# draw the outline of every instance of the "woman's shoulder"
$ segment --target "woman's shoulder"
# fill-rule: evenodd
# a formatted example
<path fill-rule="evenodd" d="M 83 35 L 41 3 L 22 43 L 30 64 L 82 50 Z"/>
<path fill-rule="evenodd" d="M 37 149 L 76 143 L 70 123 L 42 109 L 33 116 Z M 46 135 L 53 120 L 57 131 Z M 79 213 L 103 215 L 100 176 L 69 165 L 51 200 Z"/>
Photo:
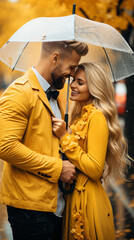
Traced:
<path fill-rule="evenodd" d="M 100 109 L 94 108 L 91 114 L 91 117 L 93 117 L 96 118 L 94 117 L 99 118 L 106 119 L 103 113 Z"/>
<path fill-rule="evenodd" d="M 80 117 L 75 120 L 71 127 L 71 129 L 74 125 L 76 129 L 76 125 L 78 128 L 82 128 L 82 126 L 84 126 L 88 124 L 90 122 L 94 121 L 98 123 L 105 122 L 107 125 L 107 121 L 102 111 L 94 106 L 94 104 L 90 104 L 85 106 L 82 108 L 82 113 Z"/>
<path fill-rule="evenodd" d="M 104 118 L 105 120 L 105 117 L 103 113 L 100 109 L 96 108 L 94 104 L 89 104 L 91 105 L 86 105 L 82 110 L 82 115 L 88 116 L 89 118 L 89 116 L 92 117 Z"/>
<path fill-rule="evenodd" d="M 95 122 L 98 124 L 101 123 L 99 124 L 103 123 L 107 125 L 107 121 L 106 118 L 101 110 L 95 107 L 94 104 L 89 104 L 91 105 L 88 105 L 84 107 L 83 116 L 85 119 L 85 121 L 90 122 L 94 121 Z"/>
<path fill-rule="evenodd" d="M 89 118 L 90 125 L 92 122 L 92 124 L 100 126 L 100 127 L 105 126 L 106 129 L 108 129 L 107 119 L 106 118 L 102 111 L 99 109 L 95 108 L 90 115 L 90 120 Z"/>

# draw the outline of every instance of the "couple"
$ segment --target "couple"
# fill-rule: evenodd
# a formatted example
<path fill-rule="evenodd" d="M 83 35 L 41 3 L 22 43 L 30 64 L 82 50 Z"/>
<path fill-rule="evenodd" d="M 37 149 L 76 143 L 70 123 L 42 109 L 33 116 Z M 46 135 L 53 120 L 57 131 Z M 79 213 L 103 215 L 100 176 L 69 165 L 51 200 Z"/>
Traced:
<path fill-rule="evenodd" d="M 126 144 L 123 137 L 118 123 L 116 107 L 114 101 L 114 91 L 111 83 L 105 72 L 98 64 L 92 63 L 86 63 L 78 65 L 80 58 L 88 53 L 88 48 L 86 44 L 73 41 L 59 42 L 43 43 L 40 58 L 36 66 L 31 68 L 21 77 L 16 80 L 9 86 L 0 99 L 0 156 L 4 161 L 4 167 L 0 192 L 0 201 L 7 205 L 8 219 L 12 229 L 14 240 L 65 240 L 86 239 L 94 240 L 101 239 L 105 240 L 109 239 L 111 240 L 115 239 L 115 234 L 112 209 L 108 198 L 101 183 L 101 178 L 106 178 L 113 170 L 123 177 L 125 166 L 129 163 L 125 150 Z M 71 95 L 72 105 L 70 111 L 70 127 L 66 132 L 66 123 L 62 120 L 64 116 L 58 94 L 54 89 L 62 89 L 64 85 L 66 77 L 72 75 L 74 78 L 71 84 Z M 64 197 L 58 186 L 58 179 L 70 185 L 76 179 L 76 184 L 73 193 Z M 60 156 L 59 145 L 69 160 L 63 161 Z"/>

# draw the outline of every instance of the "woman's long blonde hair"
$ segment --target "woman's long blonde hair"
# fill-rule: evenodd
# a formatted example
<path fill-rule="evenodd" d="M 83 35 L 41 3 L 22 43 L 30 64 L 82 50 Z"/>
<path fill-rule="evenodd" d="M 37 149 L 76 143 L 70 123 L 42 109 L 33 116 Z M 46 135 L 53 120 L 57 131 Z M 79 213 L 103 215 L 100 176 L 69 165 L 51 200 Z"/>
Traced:
<path fill-rule="evenodd" d="M 130 164 L 129 157 L 127 153 L 127 143 L 123 135 L 119 124 L 117 110 L 115 103 L 115 94 L 113 85 L 111 80 L 99 64 L 95 63 L 83 63 L 78 66 L 77 70 L 82 69 L 85 73 L 89 91 L 93 98 L 93 103 L 97 109 L 101 109 L 100 110 L 104 115 L 107 121 L 107 123 L 109 131 L 109 138 L 107 150 L 106 160 L 106 164 L 103 175 L 104 179 L 110 174 L 113 173 L 119 176 L 124 179 L 126 179 L 125 174 L 126 166 Z M 80 116 L 82 108 L 80 104 L 77 102 L 72 102 L 70 109 L 70 119 L 69 124 L 73 124 L 72 123 L 76 118 Z"/>

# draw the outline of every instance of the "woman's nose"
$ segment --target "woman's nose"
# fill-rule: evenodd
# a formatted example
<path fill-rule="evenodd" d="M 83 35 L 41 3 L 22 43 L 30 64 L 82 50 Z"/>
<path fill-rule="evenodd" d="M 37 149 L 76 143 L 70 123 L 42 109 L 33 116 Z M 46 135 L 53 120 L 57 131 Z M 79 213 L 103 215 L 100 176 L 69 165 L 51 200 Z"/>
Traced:
<path fill-rule="evenodd" d="M 74 82 L 73 80 L 71 84 L 70 83 L 71 88 L 75 88 L 76 84 L 75 80 Z"/>

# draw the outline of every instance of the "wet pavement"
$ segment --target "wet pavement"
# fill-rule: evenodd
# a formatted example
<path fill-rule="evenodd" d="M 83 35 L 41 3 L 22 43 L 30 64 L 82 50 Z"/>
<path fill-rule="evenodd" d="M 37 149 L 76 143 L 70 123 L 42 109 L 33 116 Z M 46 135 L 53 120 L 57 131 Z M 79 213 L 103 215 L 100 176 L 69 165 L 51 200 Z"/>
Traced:
<path fill-rule="evenodd" d="M 110 185 L 108 190 L 108 194 L 112 205 L 114 216 L 115 225 L 116 231 L 116 239 L 119 240 L 134 240 L 134 175 L 133 173 L 129 175 L 128 180 L 127 182 L 121 181 L 115 181 L 115 179 L 113 179 L 110 181 Z"/>

